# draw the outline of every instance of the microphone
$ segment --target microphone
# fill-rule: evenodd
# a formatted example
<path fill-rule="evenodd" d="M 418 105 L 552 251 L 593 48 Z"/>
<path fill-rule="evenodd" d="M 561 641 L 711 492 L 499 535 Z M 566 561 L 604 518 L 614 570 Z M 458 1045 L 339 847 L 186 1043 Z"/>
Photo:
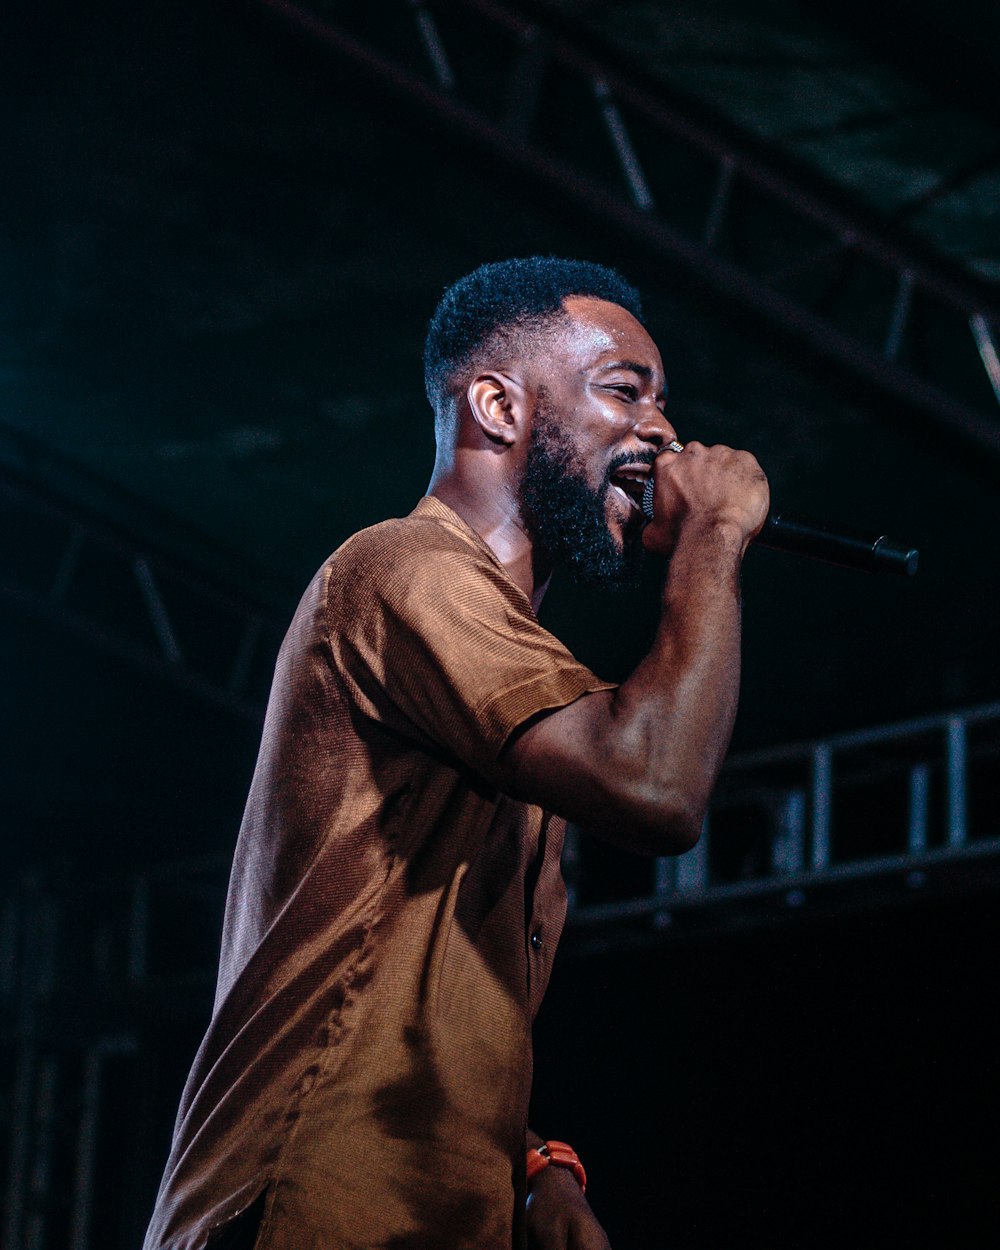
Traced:
<path fill-rule="evenodd" d="M 912 577 L 918 570 L 919 550 L 893 540 L 882 534 L 875 535 L 812 520 L 789 513 L 769 513 L 762 529 L 753 541 L 763 547 L 795 553 L 844 567 Z M 653 519 L 654 479 L 650 476 L 644 488 L 641 506 L 648 521 Z"/>

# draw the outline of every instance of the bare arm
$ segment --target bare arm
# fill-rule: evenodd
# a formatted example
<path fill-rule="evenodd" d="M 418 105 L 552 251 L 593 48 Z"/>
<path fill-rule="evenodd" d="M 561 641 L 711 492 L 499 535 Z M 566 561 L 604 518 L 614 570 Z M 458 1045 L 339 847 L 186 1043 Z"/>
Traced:
<path fill-rule="evenodd" d="M 697 842 L 708 801 L 729 742 L 737 706 L 740 660 L 739 566 L 747 546 L 765 520 L 768 498 L 766 479 L 752 456 L 743 452 L 691 443 L 683 453 L 660 455 L 656 463 L 656 517 L 643 536 L 647 548 L 671 556 L 656 637 L 648 654 L 618 690 L 588 695 L 533 722 L 506 747 L 502 758 L 513 794 L 546 807 L 633 850 L 654 854 L 681 853 Z"/>

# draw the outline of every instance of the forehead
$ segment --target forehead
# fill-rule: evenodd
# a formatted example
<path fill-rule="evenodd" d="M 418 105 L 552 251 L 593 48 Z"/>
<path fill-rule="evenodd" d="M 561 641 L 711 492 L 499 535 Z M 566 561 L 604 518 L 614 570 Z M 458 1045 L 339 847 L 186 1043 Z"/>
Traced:
<path fill-rule="evenodd" d="M 582 370 L 597 368 L 603 363 L 622 359 L 634 361 L 650 368 L 658 378 L 663 379 L 663 368 L 659 351 L 649 334 L 634 316 L 619 305 L 591 297 L 571 296 L 564 301 L 564 308 L 568 316 L 561 333 L 557 337 L 558 351 L 568 357 L 567 362 Z"/>

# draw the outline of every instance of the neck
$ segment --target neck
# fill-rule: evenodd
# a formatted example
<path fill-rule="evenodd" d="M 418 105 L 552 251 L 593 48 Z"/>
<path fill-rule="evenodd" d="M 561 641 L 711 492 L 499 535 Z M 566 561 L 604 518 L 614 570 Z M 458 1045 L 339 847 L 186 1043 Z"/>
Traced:
<path fill-rule="evenodd" d="M 516 494 L 508 483 L 491 480 L 491 474 L 466 471 L 460 455 L 452 463 L 444 466 L 437 464 L 426 492 L 447 505 L 473 529 L 491 549 L 510 577 L 528 597 L 535 612 L 539 608 L 551 578 L 551 567 L 544 566 L 521 516 Z"/>

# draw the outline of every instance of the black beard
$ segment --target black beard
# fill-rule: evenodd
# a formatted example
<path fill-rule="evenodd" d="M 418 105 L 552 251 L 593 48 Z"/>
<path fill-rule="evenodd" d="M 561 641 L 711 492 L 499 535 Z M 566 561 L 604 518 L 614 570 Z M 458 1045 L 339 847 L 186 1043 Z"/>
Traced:
<path fill-rule="evenodd" d="M 616 590 L 637 586 L 645 553 L 641 542 L 642 524 L 627 526 L 621 549 L 608 525 L 606 508 L 612 473 L 623 464 L 650 461 L 653 455 L 619 456 L 610 464 L 603 486 L 594 490 L 575 463 L 575 456 L 544 396 L 540 396 L 534 417 L 525 473 L 519 498 L 523 515 L 530 525 L 533 538 L 546 561 L 566 567 L 576 583 Z"/>

